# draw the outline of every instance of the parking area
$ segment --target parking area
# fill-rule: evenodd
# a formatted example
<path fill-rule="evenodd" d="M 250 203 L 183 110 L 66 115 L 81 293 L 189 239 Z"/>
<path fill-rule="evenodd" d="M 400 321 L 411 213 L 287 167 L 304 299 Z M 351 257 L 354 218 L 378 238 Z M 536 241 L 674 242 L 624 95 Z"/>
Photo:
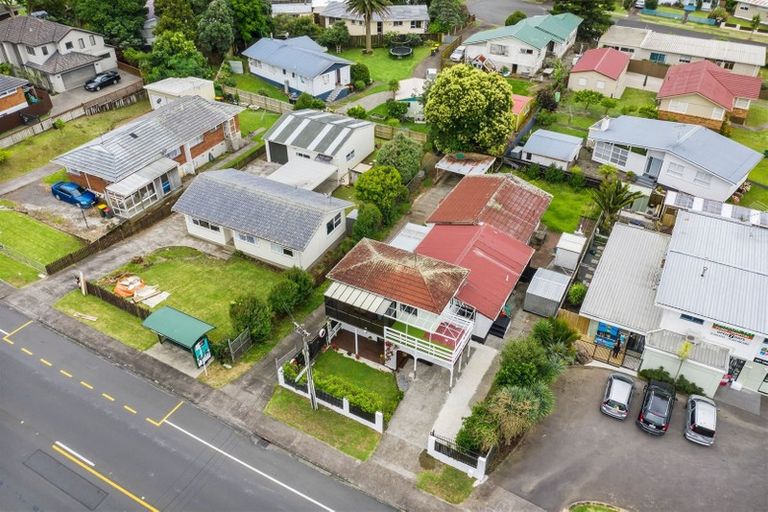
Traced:
<path fill-rule="evenodd" d="M 673 411 L 672 426 L 667 434 L 658 438 L 645 434 L 633 423 L 641 404 L 643 383 L 638 381 L 629 418 L 623 422 L 604 416 L 598 409 L 606 378 L 612 372 L 602 369 L 579 367 L 566 371 L 554 386 L 557 399 L 555 412 L 531 432 L 517 449 L 491 476 L 492 482 L 548 510 L 559 511 L 576 500 L 595 500 L 608 502 L 632 511 L 674 510 L 680 512 L 710 510 L 749 511 L 768 510 L 768 495 L 763 484 L 767 468 L 765 439 L 768 433 L 766 406 L 761 418 L 719 402 L 717 441 L 713 448 L 700 447 L 684 439 L 682 433 L 685 402 L 679 397 Z"/>
<path fill-rule="evenodd" d="M 77 107 L 82 104 L 96 99 L 102 96 L 109 95 L 121 90 L 132 86 L 136 83 L 142 81 L 141 77 L 134 75 L 120 69 L 121 82 L 117 84 L 103 88 L 99 91 L 90 92 L 81 87 L 75 88 L 60 94 L 52 95 L 51 99 L 53 107 L 50 113 L 51 117 Z"/>

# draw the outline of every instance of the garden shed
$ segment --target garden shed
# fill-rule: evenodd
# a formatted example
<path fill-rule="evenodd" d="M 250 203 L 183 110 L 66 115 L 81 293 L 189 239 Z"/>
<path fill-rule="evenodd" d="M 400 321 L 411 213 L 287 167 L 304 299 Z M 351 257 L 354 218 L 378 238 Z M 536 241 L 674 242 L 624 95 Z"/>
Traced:
<path fill-rule="evenodd" d="M 587 238 L 580 234 L 563 233 L 558 242 L 555 251 L 555 257 L 554 264 L 565 269 L 573 271 L 578 267 L 582 253 L 586 243 Z"/>
<path fill-rule="evenodd" d="M 552 270 L 540 268 L 536 272 L 527 289 L 523 306 L 523 310 L 545 317 L 551 317 L 556 315 L 568 287 L 570 280 L 570 275 L 560 273 Z"/>

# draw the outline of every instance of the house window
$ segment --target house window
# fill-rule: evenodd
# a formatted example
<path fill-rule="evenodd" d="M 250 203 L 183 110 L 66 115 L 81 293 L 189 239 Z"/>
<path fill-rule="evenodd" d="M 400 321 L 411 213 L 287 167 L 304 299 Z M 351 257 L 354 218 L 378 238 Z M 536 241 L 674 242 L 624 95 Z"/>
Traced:
<path fill-rule="evenodd" d="M 26 50 L 29 55 L 35 55 L 35 51 L 33 47 L 29 46 L 26 46 Z"/>
<path fill-rule="evenodd" d="M 684 55 L 679 57 L 679 63 L 691 63 L 692 59 L 692 57 L 690 56 Z"/>
<path fill-rule="evenodd" d="M 737 98 L 735 102 L 735 106 L 736 108 L 747 109 L 750 107 L 750 100 L 748 99 L 741 98 Z"/>
<path fill-rule="evenodd" d="M 403 22 L 401 21 L 394 21 L 393 24 L 393 26 L 399 27 L 403 25 Z"/>
<path fill-rule="evenodd" d="M 92 46 L 96 45 L 96 40 L 94 35 L 90 35 L 89 38 L 90 45 Z"/>
<path fill-rule="evenodd" d="M 348 161 L 352 160 L 355 156 L 355 150 L 353 150 L 346 154 L 346 161 Z"/>
<path fill-rule="evenodd" d="M 422 28 L 422 21 L 412 20 L 410 23 L 410 28 L 413 29 L 418 29 Z"/>
<path fill-rule="evenodd" d="M 629 48 L 623 47 L 621 48 L 616 48 L 618 49 L 622 52 L 626 53 L 633 54 L 635 50 L 633 48 Z"/>
<path fill-rule="evenodd" d="M 742 4 L 739 5 L 739 10 L 748 11 L 750 10 L 750 6 Z"/>
<path fill-rule="evenodd" d="M 684 171 L 685 167 L 679 163 L 670 162 L 667 171 L 670 175 L 678 177 L 684 177 Z"/>
<path fill-rule="evenodd" d="M 707 186 L 710 185 L 711 179 L 711 175 L 705 172 L 701 171 L 697 171 L 694 179 L 694 183 Z"/>
<path fill-rule="evenodd" d="M 69 50 L 73 49 L 73 47 L 74 47 L 72 42 L 66 42 L 65 44 L 65 48 Z"/>
<path fill-rule="evenodd" d="M 49 54 L 49 50 L 48 50 L 47 46 L 43 46 L 41 47 L 42 53 L 45 57 L 46 56 Z"/>
<path fill-rule="evenodd" d="M 271 244 L 271 249 L 273 253 L 284 255 L 286 256 L 293 257 L 293 251 L 278 244 L 272 243 Z"/>
<path fill-rule="evenodd" d="M 725 69 L 732 70 L 734 67 L 734 62 L 730 61 L 716 61 L 716 64 Z"/>
<path fill-rule="evenodd" d="M 585 78 L 579 78 L 578 81 L 578 85 L 581 86 L 586 86 L 587 84 L 587 79 Z"/>
<path fill-rule="evenodd" d="M 703 325 L 704 324 L 704 320 L 690 315 L 684 314 L 680 314 L 680 319 L 688 321 L 699 325 Z"/>
<path fill-rule="evenodd" d="M 596 83 L 596 88 L 599 89 L 604 89 L 605 87 L 605 82 L 601 80 L 598 80 Z"/>
<path fill-rule="evenodd" d="M 400 303 L 399 307 L 402 312 L 410 315 L 417 316 L 418 312 L 417 308 L 411 306 L 406 304 L 405 304 Z"/>
<path fill-rule="evenodd" d="M 666 55 L 662 53 L 652 52 L 650 54 L 650 62 L 661 63 L 661 64 L 665 63 Z"/>
<path fill-rule="evenodd" d="M 683 113 L 684 115 L 687 111 L 688 104 L 685 102 L 672 99 L 674 100 L 670 100 L 668 109 L 672 112 Z"/>
<path fill-rule="evenodd" d="M 725 113 L 725 109 L 718 107 L 714 107 L 712 111 L 711 118 L 715 120 L 722 120 Z"/>
<path fill-rule="evenodd" d="M 220 227 L 216 225 L 210 223 L 204 220 L 198 219 L 193 218 L 192 221 L 193 224 L 202 228 L 210 230 L 215 232 L 219 232 L 220 231 Z"/>
<path fill-rule="evenodd" d="M 308 154 L 300 152 L 296 152 L 296 156 L 299 157 L 307 159 L 311 159 L 311 156 Z"/>
<path fill-rule="evenodd" d="M 609 143 L 602 142 L 598 142 L 595 147 L 593 158 L 602 161 L 615 164 L 623 167 L 627 161 L 629 150 L 623 147 Z"/>
<path fill-rule="evenodd" d="M 199 136 L 189 142 L 189 147 L 194 147 L 202 143 L 204 139 L 204 136 L 202 135 Z"/>
<path fill-rule="evenodd" d="M 85 47 L 85 42 L 83 38 L 79 38 L 78 41 L 78 45 L 80 49 L 84 49 Z"/>
<path fill-rule="evenodd" d="M 166 157 L 172 159 L 174 159 L 181 155 L 181 151 L 180 148 L 176 148 L 172 150 L 171 150 L 166 153 Z"/>
<path fill-rule="evenodd" d="M 341 223 L 341 214 L 339 213 L 332 219 L 327 222 L 326 226 L 327 230 L 327 234 L 331 234 Z"/>
<path fill-rule="evenodd" d="M 520 50 L 521 55 L 522 54 L 533 54 L 533 50 L 532 49 L 522 48 Z"/>
<path fill-rule="evenodd" d="M 251 245 L 257 245 L 258 241 L 256 238 L 251 235 L 246 234 L 242 233 L 238 233 L 238 238 L 242 241 Z"/>
<path fill-rule="evenodd" d="M 508 47 L 505 45 L 491 44 L 490 47 L 490 53 L 493 55 L 507 56 L 508 54 Z"/>

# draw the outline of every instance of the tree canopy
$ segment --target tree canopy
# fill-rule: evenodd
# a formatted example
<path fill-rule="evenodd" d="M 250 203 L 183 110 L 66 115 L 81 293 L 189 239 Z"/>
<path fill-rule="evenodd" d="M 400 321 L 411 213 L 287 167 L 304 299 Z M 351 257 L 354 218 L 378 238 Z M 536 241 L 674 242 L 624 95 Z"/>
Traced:
<path fill-rule="evenodd" d="M 601 36 L 613 23 L 610 13 L 613 9 L 615 4 L 615 0 L 555 0 L 551 11 L 554 15 L 569 12 L 581 17 L 583 20 L 578 29 L 578 38 L 585 40 L 595 40 Z"/>
<path fill-rule="evenodd" d="M 403 184 L 408 183 L 419 172 L 423 155 L 423 150 L 421 144 L 406 136 L 399 131 L 391 140 L 383 144 L 377 155 L 377 163 L 381 165 L 391 166 L 397 169 L 400 174 Z"/>
<path fill-rule="evenodd" d="M 424 110 L 425 118 L 431 125 L 434 144 L 441 152 L 466 151 L 475 150 L 495 155 L 502 153 L 513 130 L 513 89 L 502 76 L 496 73 L 487 73 L 466 65 L 456 65 L 440 73 L 430 88 Z"/>
<path fill-rule="evenodd" d="M 198 23 L 198 33 L 197 38 L 198 48 L 212 60 L 219 63 L 223 56 L 232 46 L 234 41 L 233 22 L 232 10 L 226 0 L 213 0 L 201 17 Z"/>
<path fill-rule="evenodd" d="M 181 32 L 165 32 L 157 37 L 150 53 L 140 53 L 134 57 L 138 62 L 143 75 L 148 83 L 171 77 L 184 77 L 189 76 L 206 77 L 210 73 L 204 56 L 198 51 L 193 42 L 185 38 Z"/>
<path fill-rule="evenodd" d="M 146 18 L 147 12 L 145 5 L 145 0 L 114 0 L 107 2 L 100 0 L 74 0 L 74 13 L 83 28 L 102 34 L 108 44 L 124 48 L 138 48 L 142 46 L 143 42 L 141 34 Z"/>
<path fill-rule="evenodd" d="M 323 31 L 317 39 L 318 43 L 332 49 L 340 49 L 349 44 L 350 36 L 347 26 L 343 21 L 337 21 L 330 27 Z"/>
<path fill-rule="evenodd" d="M 285 14 L 280 14 L 272 19 L 274 29 L 275 36 L 280 36 L 297 37 L 306 35 L 314 39 L 319 38 L 323 31 L 322 27 L 314 23 L 312 17 L 306 16 L 293 16 Z"/>
<path fill-rule="evenodd" d="M 516 10 L 507 17 L 505 21 L 505 26 L 510 26 L 516 24 L 528 16 L 522 11 Z"/>
<path fill-rule="evenodd" d="M 401 176 L 397 169 L 391 166 L 378 165 L 361 175 L 356 182 L 355 187 L 357 197 L 362 201 L 369 202 L 377 206 L 381 212 L 384 219 L 385 223 L 389 224 L 392 220 L 395 206 L 400 198 L 404 196 L 406 192 L 405 188 L 402 184 Z"/>
<path fill-rule="evenodd" d="M 250 45 L 255 39 L 269 35 L 272 26 L 271 21 L 271 5 L 265 0 L 229 0 L 233 16 L 234 24 L 233 28 L 235 41 L 238 48 L 243 49 Z"/>
<path fill-rule="evenodd" d="M 466 19 L 464 10 L 462 8 L 462 4 L 460 0 L 432 0 L 428 10 L 431 19 L 430 30 L 436 25 L 438 31 L 444 33 L 452 33 L 457 28 L 463 25 Z"/>
<path fill-rule="evenodd" d="M 187 39 L 194 40 L 196 33 L 196 29 L 195 16 L 189 0 L 155 0 L 155 13 L 158 18 L 154 31 L 155 38 L 164 32 L 182 32 Z"/>
<path fill-rule="evenodd" d="M 631 192 L 628 185 L 615 178 L 608 178 L 603 180 L 598 189 L 590 189 L 591 196 L 602 212 L 603 218 L 600 226 L 604 233 L 608 233 L 617 219 L 619 213 L 622 209 L 631 205 L 636 200 L 643 196 L 641 192 Z"/>

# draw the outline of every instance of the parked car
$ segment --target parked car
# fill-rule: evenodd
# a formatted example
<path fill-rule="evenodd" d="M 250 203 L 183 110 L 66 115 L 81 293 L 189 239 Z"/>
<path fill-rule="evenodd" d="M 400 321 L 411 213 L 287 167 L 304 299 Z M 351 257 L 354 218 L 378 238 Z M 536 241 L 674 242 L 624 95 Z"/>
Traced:
<path fill-rule="evenodd" d="M 640 9 L 644 9 L 645 7 L 645 1 L 643 0 L 637 0 L 634 5 L 636 8 Z"/>
<path fill-rule="evenodd" d="M 618 373 L 613 373 L 608 377 L 603 399 L 600 408 L 601 412 L 611 417 L 623 420 L 628 416 L 634 389 L 634 382 L 629 376 Z"/>
<path fill-rule="evenodd" d="M 79 206 L 84 209 L 92 207 L 96 203 L 97 199 L 96 195 L 92 192 L 85 189 L 76 183 L 61 181 L 52 185 L 51 190 L 53 196 L 58 200 Z"/>
<path fill-rule="evenodd" d="M 459 62 L 463 61 L 465 55 L 466 47 L 467 46 L 462 45 L 460 46 L 459 46 L 454 50 L 450 56 L 450 60 L 454 62 Z"/>
<path fill-rule="evenodd" d="M 105 71 L 107 72 L 99 73 L 85 83 L 85 89 L 89 91 L 99 91 L 103 87 L 115 84 L 120 82 L 121 78 L 117 71 Z"/>
<path fill-rule="evenodd" d="M 636 422 L 638 426 L 648 433 L 654 435 L 662 435 L 668 430 L 675 398 L 675 390 L 673 386 L 669 384 L 657 381 L 651 381 L 644 387 L 644 396 L 642 406 Z"/>
<path fill-rule="evenodd" d="M 686 421 L 684 429 L 684 437 L 692 442 L 706 446 L 712 446 L 715 440 L 717 408 L 715 402 L 705 397 L 698 395 L 690 395 L 687 401 L 686 408 Z"/>

